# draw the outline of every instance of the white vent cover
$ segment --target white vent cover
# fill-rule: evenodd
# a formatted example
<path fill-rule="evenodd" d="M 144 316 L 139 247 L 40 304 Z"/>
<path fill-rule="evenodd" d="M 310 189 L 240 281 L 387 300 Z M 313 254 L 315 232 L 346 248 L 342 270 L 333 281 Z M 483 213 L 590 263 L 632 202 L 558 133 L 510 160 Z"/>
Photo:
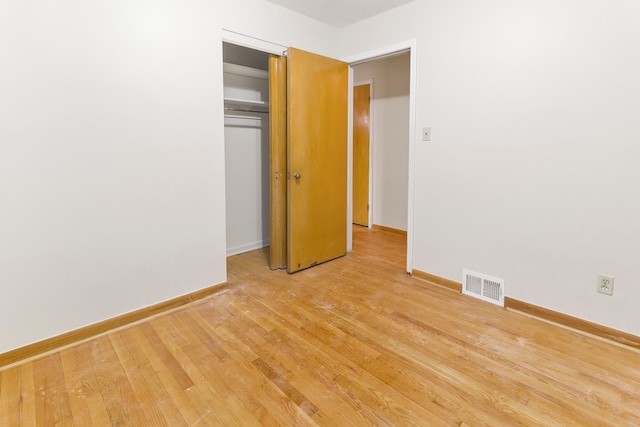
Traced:
<path fill-rule="evenodd" d="M 505 280 L 489 276 L 464 269 L 463 272 L 463 293 L 497 305 L 504 306 L 504 296 Z"/>

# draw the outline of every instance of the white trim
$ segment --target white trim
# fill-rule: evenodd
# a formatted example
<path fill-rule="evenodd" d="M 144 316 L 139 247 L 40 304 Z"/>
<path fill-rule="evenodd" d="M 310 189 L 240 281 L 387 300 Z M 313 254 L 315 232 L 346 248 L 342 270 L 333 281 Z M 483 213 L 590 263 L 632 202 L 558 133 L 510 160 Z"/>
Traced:
<path fill-rule="evenodd" d="M 380 59 L 384 57 L 388 57 L 398 55 L 409 51 L 413 51 L 416 47 L 416 39 L 412 39 L 407 41 L 384 47 L 370 51 L 357 54 L 341 59 L 343 62 L 347 62 L 352 66 L 362 62 L 366 62 L 375 59 Z"/>
<path fill-rule="evenodd" d="M 264 240 L 258 241 L 240 245 L 235 246 L 227 249 L 226 251 L 227 257 L 254 250 L 269 246 L 270 242 L 269 238 Z"/>
<path fill-rule="evenodd" d="M 369 178 L 368 201 L 369 208 L 368 211 L 368 228 L 372 229 L 373 219 L 373 206 L 374 202 L 373 195 L 373 182 L 374 152 L 373 147 L 374 141 L 373 137 L 374 115 L 373 103 L 370 101 L 369 120 Z M 374 81 L 373 79 L 368 79 L 366 80 L 362 80 L 354 83 L 353 86 L 370 85 L 370 90 L 369 95 L 371 101 L 373 101 Z"/>
<path fill-rule="evenodd" d="M 347 145 L 347 219 L 346 223 L 347 241 L 347 252 L 351 252 L 353 249 L 353 231 L 352 227 L 353 221 L 353 73 L 353 68 L 349 66 L 348 69 L 348 86 L 347 90 L 348 94 L 348 110 Z"/>
<path fill-rule="evenodd" d="M 409 148 L 408 171 L 408 201 L 407 234 L 407 261 L 406 270 L 409 274 L 413 268 L 413 247 L 414 233 L 415 173 L 416 115 L 416 105 L 417 59 L 417 39 L 413 39 L 344 58 L 341 60 L 348 63 L 352 66 L 362 62 L 403 53 L 409 51 L 410 55 L 410 89 L 409 102 L 410 106 L 409 117 Z"/>
<path fill-rule="evenodd" d="M 230 30 L 222 29 L 222 41 L 253 49 L 278 55 L 282 55 L 288 48 L 288 47 L 240 33 Z"/>

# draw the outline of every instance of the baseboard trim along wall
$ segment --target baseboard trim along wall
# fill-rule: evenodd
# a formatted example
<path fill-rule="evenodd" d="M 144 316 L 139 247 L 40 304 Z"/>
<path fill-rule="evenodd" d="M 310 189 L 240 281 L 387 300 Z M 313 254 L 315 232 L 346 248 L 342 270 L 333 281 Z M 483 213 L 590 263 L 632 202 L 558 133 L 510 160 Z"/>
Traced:
<path fill-rule="evenodd" d="M 412 272 L 412 277 L 418 278 L 450 289 L 458 292 L 462 292 L 462 283 L 458 282 L 435 275 L 429 273 L 414 269 Z"/>
<path fill-rule="evenodd" d="M 506 308 L 548 321 L 572 328 L 587 333 L 638 349 L 640 349 L 640 337 L 621 331 L 564 314 L 512 298 L 505 297 L 504 300 Z"/>
<path fill-rule="evenodd" d="M 270 239 L 265 239 L 267 240 L 258 241 L 232 247 L 227 249 L 226 253 L 227 257 L 254 250 L 259 249 L 270 246 Z"/>
<path fill-rule="evenodd" d="M 400 235 L 407 236 L 407 231 L 380 225 L 373 224 L 371 228 L 374 230 L 382 231 Z"/>
<path fill-rule="evenodd" d="M 504 297 L 505 308 L 573 329 L 586 333 L 637 349 L 640 349 L 640 337 L 621 331 L 551 310 L 509 297 Z M 432 283 L 441 286 L 460 292 L 462 291 L 462 283 L 458 282 L 418 270 L 412 270 L 412 276 Z"/>
<path fill-rule="evenodd" d="M 168 300 L 90 325 L 22 347 L 0 354 L 0 368 L 73 344 L 98 335 L 162 313 L 201 299 L 226 289 L 228 285 L 224 282 L 181 296 Z"/>

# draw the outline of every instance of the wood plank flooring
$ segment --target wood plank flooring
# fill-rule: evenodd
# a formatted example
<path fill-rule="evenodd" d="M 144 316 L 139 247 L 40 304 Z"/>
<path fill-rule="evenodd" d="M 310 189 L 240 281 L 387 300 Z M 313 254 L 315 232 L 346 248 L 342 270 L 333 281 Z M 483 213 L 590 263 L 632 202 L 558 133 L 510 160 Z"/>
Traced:
<path fill-rule="evenodd" d="M 268 251 L 255 251 L 228 258 L 229 289 L 182 308 L 23 363 L 0 370 L 0 426 L 506 426 L 640 426 L 640 352 L 536 320 L 407 276 L 404 270 L 405 236 L 356 227 L 354 231 L 354 251 L 345 257 L 292 275 L 267 269 Z"/>

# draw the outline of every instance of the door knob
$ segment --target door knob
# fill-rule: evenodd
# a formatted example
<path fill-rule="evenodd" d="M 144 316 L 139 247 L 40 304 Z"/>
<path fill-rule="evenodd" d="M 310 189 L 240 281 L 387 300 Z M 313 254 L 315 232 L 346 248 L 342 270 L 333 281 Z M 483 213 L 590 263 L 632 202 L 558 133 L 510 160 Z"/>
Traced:
<path fill-rule="evenodd" d="M 301 175 L 300 174 L 296 172 L 296 173 L 293 174 L 293 177 L 296 179 L 300 179 Z"/>

